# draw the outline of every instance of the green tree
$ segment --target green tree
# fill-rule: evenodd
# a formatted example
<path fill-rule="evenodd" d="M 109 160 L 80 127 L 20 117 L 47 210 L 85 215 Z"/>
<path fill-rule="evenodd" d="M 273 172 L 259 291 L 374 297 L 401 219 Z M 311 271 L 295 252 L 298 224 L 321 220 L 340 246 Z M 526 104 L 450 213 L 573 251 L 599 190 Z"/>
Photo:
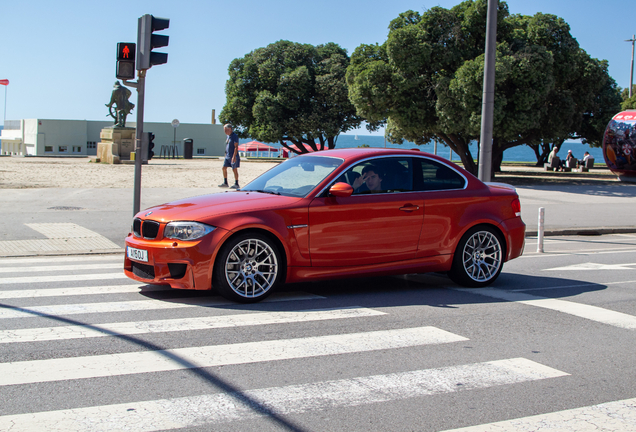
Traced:
<path fill-rule="evenodd" d="M 229 78 L 226 84 L 227 101 L 219 117 L 222 122 L 232 123 L 238 135 L 268 142 L 279 142 L 288 148 L 286 142 L 291 142 L 303 153 L 309 152 L 308 147 L 315 151 L 335 147 L 337 138 L 340 133 L 359 127 L 361 121 L 348 97 L 348 91 L 345 76 L 349 61 L 346 50 L 333 43 L 316 46 L 285 41 L 279 41 L 262 48 L 257 49 L 243 57 L 233 60 L 229 67 Z"/>
<path fill-rule="evenodd" d="M 487 4 L 485 0 L 468 0 L 448 10 L 440 7 L 432 8 L 421 14 L 411 11 L 405 12 L 391 22 L 387 41 L 382 45 L 362 45 L 354 51 L 347 74 L 350 96 L 360 115 L 368 119 L 373 126 L 387 120 L 390 139 L 396 143 L 404 139 L 420 143 L 436 137 L 459 155 L 465 168 L 476 174 L 477 167 L 468 145 L 480 136 Z M 543 143 L 561 143 L 568 138 L 577 137 L 596 143 L 619 102 L 616 85 L 607 72 L 607 63 L 590 58 L 571 35 L 567 23 L 555 16 L 539 13 L 533 16 L 510 15 L 505 2 L 499 2 L 498 15 L 493 142 L 493 169 L 498 170 L 505 150 L 520 145 L 530 145 L 541 159 L 543 151 L 538 151 Z"/>
<path fill-rule="evenodd" d="M 622 99 L 621 110 L 636 109 L 636 85 L 632 85 L 632 98 L 629 97 L 629 88 L 624 89 L 621 94 Z"/>

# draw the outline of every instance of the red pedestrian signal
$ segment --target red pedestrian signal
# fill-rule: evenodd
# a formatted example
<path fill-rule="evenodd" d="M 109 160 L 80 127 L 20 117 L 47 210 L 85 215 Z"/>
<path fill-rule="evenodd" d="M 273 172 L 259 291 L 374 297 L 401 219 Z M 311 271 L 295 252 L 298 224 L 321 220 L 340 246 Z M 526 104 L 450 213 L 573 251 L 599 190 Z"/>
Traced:
<path fill-rule="evenodd" d="M 136 45 L 135 43 L 117 43 L 117 55 L 116 78 L 126 80 L 131 80 L 135 78 L 135 67 Z"/>
<path fill-rule="evenodd" d="M 130 61 L 134 62 L 136 53 L 136 43 L 117 43 L 117 61 Z"/>

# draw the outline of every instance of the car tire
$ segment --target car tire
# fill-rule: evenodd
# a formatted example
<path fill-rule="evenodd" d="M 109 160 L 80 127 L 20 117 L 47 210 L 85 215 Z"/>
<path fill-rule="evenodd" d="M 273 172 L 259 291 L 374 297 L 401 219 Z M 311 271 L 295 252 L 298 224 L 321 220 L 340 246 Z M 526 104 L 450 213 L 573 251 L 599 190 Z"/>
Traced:
<path fill-rule="evenodd" d="M 283 272 L 281 256 L 276 245 L 267 236 L 257 233 L 245 233 L 232 238 L 222 247 L 216 260 L 213 275 L 213 285 L 222 296 L 233 301 L 244 303 L 252 303 L 260 301 L 269 296 L 278 284 Z"/>
<path fill-rule="evenodd" d="M 504 242 L 500 233 L 491 226 L 481 225 L 472 228 L 463 235 L 457 246 L 453 259 L 452 267 L 449 276 L 455 283 L 467 287 L 484 287 L 495 281 L 499 275 L 503 267 L 505 252 Z"/>

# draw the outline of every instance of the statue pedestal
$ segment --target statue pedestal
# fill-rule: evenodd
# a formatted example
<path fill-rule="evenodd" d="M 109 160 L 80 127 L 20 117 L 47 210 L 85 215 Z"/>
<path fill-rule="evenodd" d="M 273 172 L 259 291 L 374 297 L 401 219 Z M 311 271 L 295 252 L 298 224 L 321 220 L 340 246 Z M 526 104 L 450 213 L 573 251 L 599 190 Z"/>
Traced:
<path fill-rule="evenodd" d="M 100 134 L 101 141 L 97 146 L 97 161 L 103 163 L 118 164 L 124 161 L 130 160 L 131 153 L 134 152 L 134 144 L 136 129 L 132 128 L 111 126 L 103 129 Z"/>

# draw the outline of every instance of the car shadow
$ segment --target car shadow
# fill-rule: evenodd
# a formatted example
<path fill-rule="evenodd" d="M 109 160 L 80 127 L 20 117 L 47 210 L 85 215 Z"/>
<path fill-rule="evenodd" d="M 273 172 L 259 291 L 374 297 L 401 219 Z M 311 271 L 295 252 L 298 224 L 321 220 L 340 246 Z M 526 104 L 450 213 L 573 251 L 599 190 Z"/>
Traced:
<path fill-rule="evenodd" d="M 453 305 L 508 302 L 505 300 L 484 295 L 475 290 L 457 285 L 444 274 L 430 273 L 396 276 L 370 277 L 311 282 L 304 282 L 284 285 L 265 302 L 247 304 L 235 303 L 226 301 L 214 291 L 199 291 L 177 290 L 166 288 L 157 291 L 151 286 L 143 287 L 139 294 L 149 298 L 170 302 L 197 305 L 204 307 L 251 311 L 278 311 L 358 306 L 369 307 L 389 307 L 418 305 L 436 307 L 449 307 Z M 568 278 L 529 275 L 505 272 L 501 274 L 497 280 L 487 288 L 508 292 L 521 293 L 543 298 L 564 298 L 606 289 L 606 285 Z M 292 293 L 300 296 L 299 300 L 294 300 Z M 276 301 L 278 296 L 282 297 L 287 301 Z"/>

